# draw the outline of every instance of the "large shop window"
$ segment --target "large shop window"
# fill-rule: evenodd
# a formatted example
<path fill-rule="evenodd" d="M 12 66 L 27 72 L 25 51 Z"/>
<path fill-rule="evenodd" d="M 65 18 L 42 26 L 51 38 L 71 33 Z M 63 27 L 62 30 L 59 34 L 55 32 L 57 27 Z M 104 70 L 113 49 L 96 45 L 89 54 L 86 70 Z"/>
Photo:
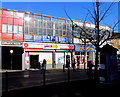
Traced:
<path fill-rule="evenodd" d="M 2 24 L 2 32 L 7 33 L 7 24 Z"/>

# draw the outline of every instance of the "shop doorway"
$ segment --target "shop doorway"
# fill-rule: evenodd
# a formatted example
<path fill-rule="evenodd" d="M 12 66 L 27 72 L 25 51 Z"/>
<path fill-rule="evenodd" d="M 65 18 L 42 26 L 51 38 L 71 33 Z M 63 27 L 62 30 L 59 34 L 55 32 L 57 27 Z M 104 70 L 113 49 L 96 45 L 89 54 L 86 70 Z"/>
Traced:
<path fill-rule="evenodd" d="M 39 59 L 39 55 L 30 55 L 30 68 L 37 69 L 39 65 L 38 66 Z"/>
<path fill-rule="evenodd" d="M 12 47 L 2 46 L 2 69 L 18 70 L 22 70 L 22 55 L 23 51 L 22 47 Z M 13 53 L 11 54 L 10 52 L 12 49 Z"/>

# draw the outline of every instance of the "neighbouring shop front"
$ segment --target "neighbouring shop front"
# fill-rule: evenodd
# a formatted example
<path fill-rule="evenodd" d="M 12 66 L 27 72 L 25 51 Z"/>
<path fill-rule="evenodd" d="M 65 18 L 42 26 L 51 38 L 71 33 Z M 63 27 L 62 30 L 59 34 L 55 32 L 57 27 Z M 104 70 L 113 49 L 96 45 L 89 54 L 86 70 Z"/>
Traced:
<path fill-rule="evenodd" d="M 22 55 L 23 51 L 22 46 L 22 42 L 8 41 L 2 41 L 0 47 L 0 53 L 1 51 L 0 56 L 0 61 L 1 59 L 0 63 L 1 65 L 1 69 L 16 70 L 21 70 L 22 68 Z"/>
<path fill-rule="evenodd" d="M 87 46 L 83 45 L 76 44 L 75 47 L 74 57 L 76 61 L 76 65 L 79 64 L 79 68 L 83 69 L 84 67 L 86 70 L 87 66 L 87 61 L 89 60 L 93 60 L 91 61 L 95 62 L 95 47 L 92 45 L 85 45 Z"/>
<path fill-rule="evenodd" d="M 72 52 L 74 49 L 74 45 L 72 44 L 65 44 L 45 43 L 28 42 L 24 42 L 23 45 L 24 52 L 23 57 L 22 67 L 23 71 L 25 69 L 32 69 L 32 68 L 34 69 L 39 67 L 37 63 L 39 62 L 42 63 L 44 58 L 45 60 L 46 58 L 47 63 L 46 68 L 63 68 L 63 64 L 66 64 L 66 57 L 64 56 L 69 55 L 70 55 L 72 59 Z"/>

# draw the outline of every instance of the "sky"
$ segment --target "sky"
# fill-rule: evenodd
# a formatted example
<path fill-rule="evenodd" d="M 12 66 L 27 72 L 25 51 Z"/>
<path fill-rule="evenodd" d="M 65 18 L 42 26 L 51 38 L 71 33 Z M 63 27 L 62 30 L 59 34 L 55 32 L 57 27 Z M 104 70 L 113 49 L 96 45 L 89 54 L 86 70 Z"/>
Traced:
<path fill-rule="evenodd" d="M 95 2 L 35 2 L 32 0 L 32 2 L 26 2 L 28 1 L 24 2 L 0 2 L 1 4 L 1 8 L 5 8 L 12 9 L 16 10 L 25 11 L 41 14 L 52 16 L 64 18 L 68 18 L 68 17 L 65 12 L 65 9 L 67 13 L 71 19 L 84 21 L 86 16 L 87 16 L 87 17 L 86 21 L 89 22 L 93 22 L 93 19 L 91 18 L 90 11 L 93 15 L 94 3 Z M 111 8 L 107 13 L 105 18 L 101 21 L 101 24 L 106 25 L 112 26 L 113 27 L 118 20 L 118 2 L 114 2 L 114 3 Z M 101 17 L 102 15 L 109 6 L 110 6 L 111 2 L 101 2 L 100 5 L 100 13 Z M 117 27 L 113 30 L 117 31 L 118 29 Z M 87 11 L 90 10 L 89 12 Z M 90 15 L 87 15 L 88 14 Z"/>

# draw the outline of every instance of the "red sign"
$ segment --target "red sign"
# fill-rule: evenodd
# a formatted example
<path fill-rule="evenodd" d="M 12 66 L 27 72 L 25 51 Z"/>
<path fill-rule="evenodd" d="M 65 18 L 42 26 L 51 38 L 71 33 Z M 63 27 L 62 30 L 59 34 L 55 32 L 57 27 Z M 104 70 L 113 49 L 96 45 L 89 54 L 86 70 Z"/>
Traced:
<path fill-rule="evenodd" d="M 74 45 L 70 45 L 69 47 L 70 49 L 74 49 Z"/>
<path fill-rule="evenodd" d="M 28 43 L 24 43 L 24 47 L 28 47 Z"/>

